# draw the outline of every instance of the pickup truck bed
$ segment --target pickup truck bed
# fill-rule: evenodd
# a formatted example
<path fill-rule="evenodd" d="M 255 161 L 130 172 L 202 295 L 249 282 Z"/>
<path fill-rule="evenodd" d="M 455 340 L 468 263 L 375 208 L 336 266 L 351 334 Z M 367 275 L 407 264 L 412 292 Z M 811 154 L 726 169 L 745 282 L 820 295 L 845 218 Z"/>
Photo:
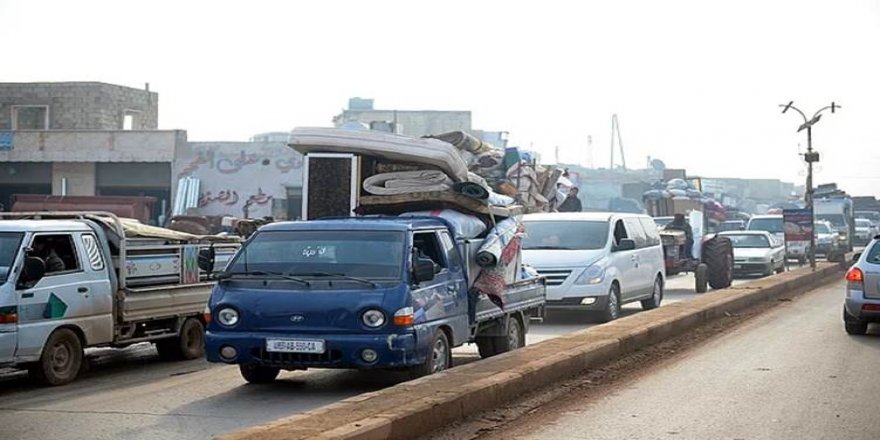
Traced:
<path fill-rule="evenodd" d="M 500 318 L 512 312 L 517 312 L 540 308 L 545 304 L 544 278 L 536 278 L 525 280 L 509 285 L 505 293 L 505 304 L 503 309 L 492 303 L 486 295 L 481 295 L 476 305 L 476 322 L 479 323 Z"/>

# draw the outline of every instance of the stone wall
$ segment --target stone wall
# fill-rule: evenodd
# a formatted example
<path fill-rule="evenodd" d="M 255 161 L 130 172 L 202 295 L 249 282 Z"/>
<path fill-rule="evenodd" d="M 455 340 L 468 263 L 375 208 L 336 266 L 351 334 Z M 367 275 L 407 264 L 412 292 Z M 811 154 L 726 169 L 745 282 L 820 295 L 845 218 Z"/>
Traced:
<path fill-rule="evenodd" d="M 158 94 L 146 90 L 95 82 L 54 82 L 52 83 L 0 83 L 0 130 L 9 130 L 14 128 L 12 118 L 13 106 L 36 105 L 44 105 L 49 107 L 49 130 L 121 130 L 126 112 L 134 114 L 132 130 L 150 130 L 158 128 Z"/>
<path fill-rule="evenodd" d="M 9 150 L 0 150 L 0 162 L 169 162 L 173 161 L 176 147 L 186 144 L 186 132 L 181 130 L 152 131 L 13 131 L 12 142 Z"/>

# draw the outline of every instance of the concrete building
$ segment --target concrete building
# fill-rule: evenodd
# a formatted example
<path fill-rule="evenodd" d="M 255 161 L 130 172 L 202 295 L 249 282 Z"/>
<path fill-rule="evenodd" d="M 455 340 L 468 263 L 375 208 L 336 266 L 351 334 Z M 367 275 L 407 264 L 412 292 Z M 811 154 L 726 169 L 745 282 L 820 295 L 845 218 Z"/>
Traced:
<path fill-rule="evenodd" d="M 158 128 L 158 93 L 150 92 L 148 84 L 144 89 L 139 89 L 97 82 L 49 82 L 47 83 L 0 83 L 0 130 L 154 130 Z"/>
<path fill-rule="evenodd" d="M 333 122 L 336 127 L 341 127 L 348 123 L 359 122 L 371 128 L 414 137 L 460 130 L 471 131 L 471 111 L 406 110 L 380 110 L 374 108 L 373 99 L 352 98 L 349 101 L 349 107 L 333 118 Z"/>

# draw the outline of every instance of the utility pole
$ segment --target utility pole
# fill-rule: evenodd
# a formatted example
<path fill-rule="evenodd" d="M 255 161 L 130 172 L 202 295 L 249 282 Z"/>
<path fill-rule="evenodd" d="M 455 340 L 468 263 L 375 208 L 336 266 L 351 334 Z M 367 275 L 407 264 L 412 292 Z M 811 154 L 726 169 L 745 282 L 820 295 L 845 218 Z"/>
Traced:
<path fill-rule="evenodd" d="M 615 144 L 615 137 L 616 137 L 620 152 L 621 160 L 621 165 L 622 169 L 626 170 L 626 165 L 623 146 L 617 114 L 613 114 L 612 117 L 611 144 L 611 154 L 610 169 L 613 170 L 614 168 Z"/>
<path fill-rule="evenodd" d="M 814 201 L 813 176 L 813 163 L 819 162 L 819 153 L 814 151 L 812 147 L 812 126 L 819 122 L 823 111 L 830 109 L 832 114 L 841 107 L 834 102 L 829 105 L 818 110 L 811 119 L 807 118 L 805 113 L 793 105 L 793 100 L 786 104 L 781 104 L 778 106 L 783 107 L 782 114 L 786 113 L 790 109 L 794 109 L 802 116 L 804 123 L 798 128 L 797 132 L 807 129 L 807 151 L 804 155 L 804 159 L 807 163 L 808 169 L 806 181 L 805 202 L 806 208 L 809 209 L 812 215 L 812 225 L 810 239 L 809 255 L 810 265 L 814 272 L 816 268 L 815 249 L 815 224 Z"/>

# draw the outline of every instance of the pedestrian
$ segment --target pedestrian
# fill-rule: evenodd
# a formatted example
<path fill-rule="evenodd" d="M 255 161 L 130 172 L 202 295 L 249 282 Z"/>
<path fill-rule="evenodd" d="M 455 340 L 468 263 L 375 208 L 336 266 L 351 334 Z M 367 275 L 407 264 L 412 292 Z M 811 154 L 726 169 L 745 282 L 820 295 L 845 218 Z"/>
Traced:
<path fill-rule="evenodd" d="M 568 195 L 558 208 L 558 212 L 582 212 L 582 206 L 581 202 L 578 197 L 579 190 L 578 187 L 572 187 L 569 191 Z"/>

